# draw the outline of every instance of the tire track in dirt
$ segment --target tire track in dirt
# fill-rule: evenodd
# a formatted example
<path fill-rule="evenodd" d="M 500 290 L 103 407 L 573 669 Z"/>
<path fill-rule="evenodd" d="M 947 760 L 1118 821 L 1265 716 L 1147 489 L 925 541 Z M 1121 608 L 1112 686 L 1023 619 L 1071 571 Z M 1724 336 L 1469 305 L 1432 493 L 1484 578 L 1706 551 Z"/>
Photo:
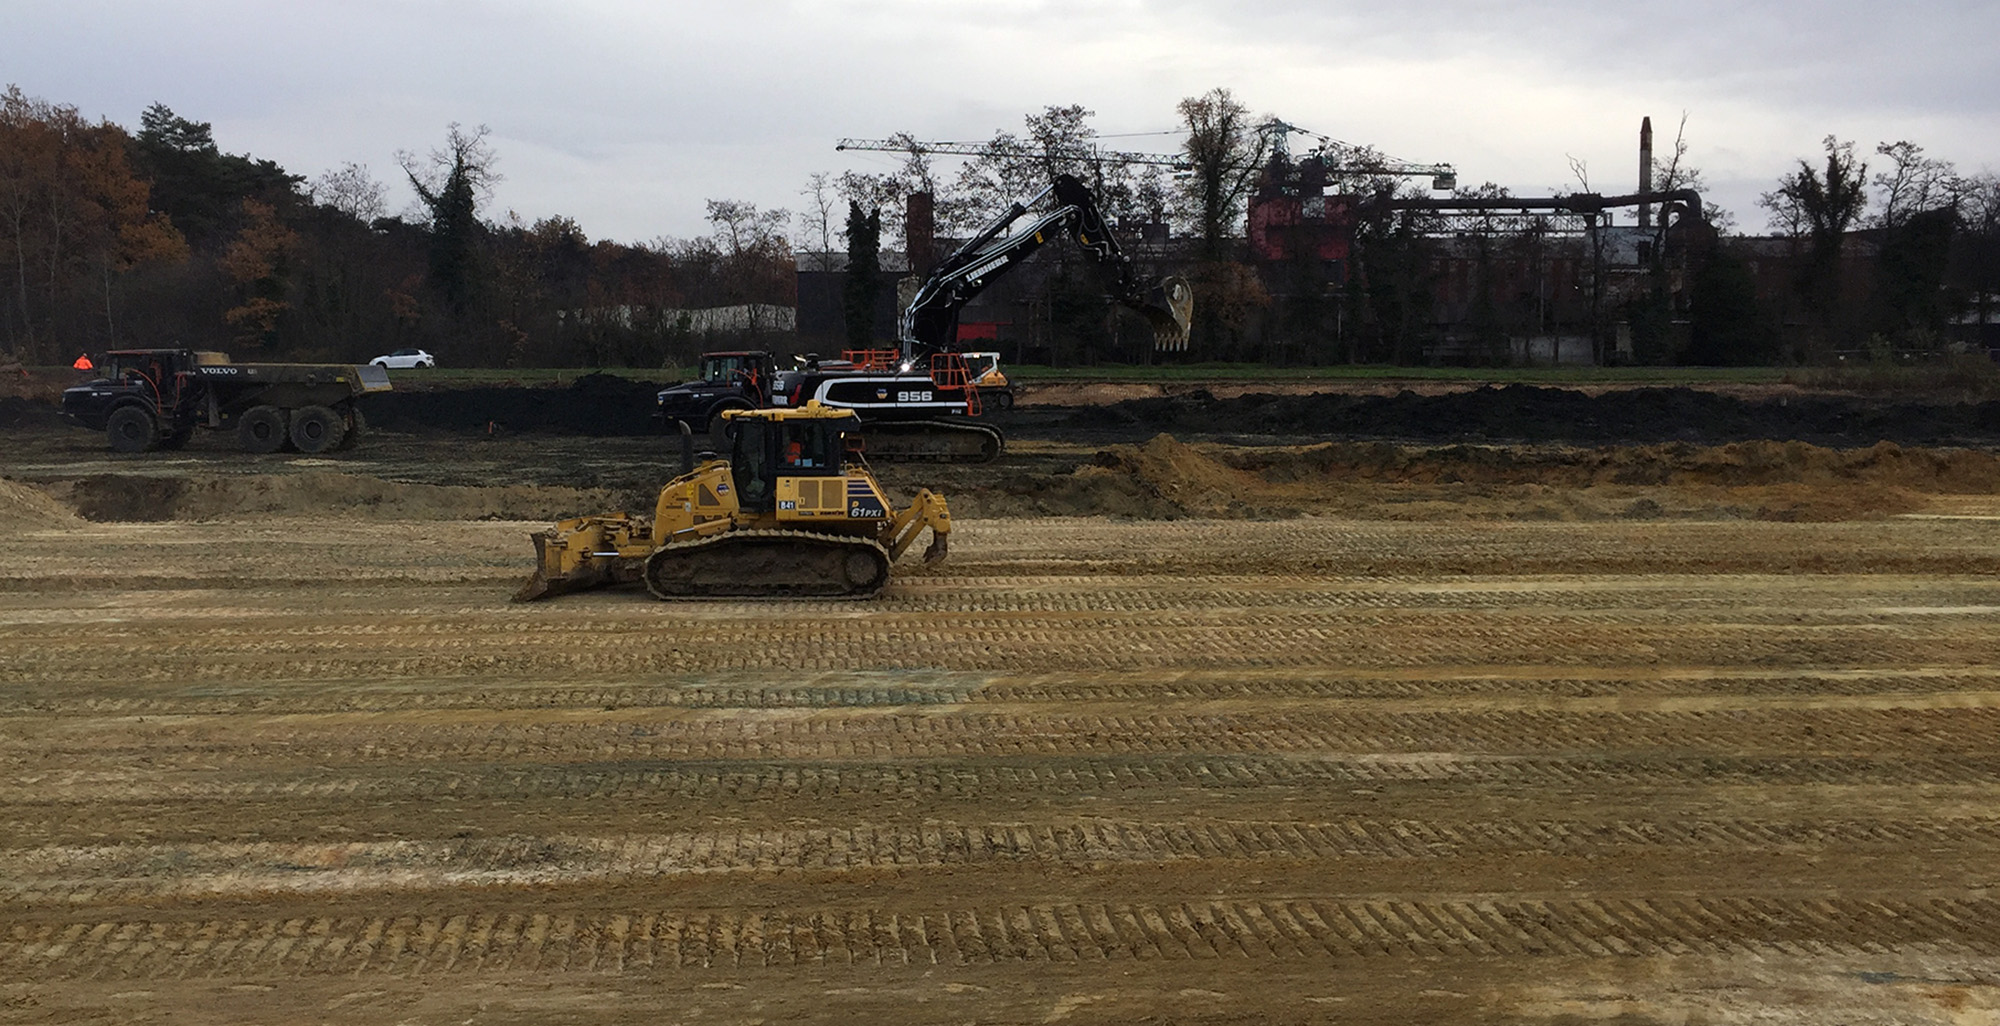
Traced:
<path fill-rule="evenodd" d="M 131 770 L 49 771 L 33 779 L 34 796 L 0 803 L 0 823 L 11 823 L 24 835 L 33 823 L 74 819 L 70 803 L 226 802 L 255 819 L 270 801 L 275 809 L 307 799 L 514 801 L 813 801 L 847 797 L 872 798 L 921 795 L 984 800 L 1110 795 L 1157 789 L 1239 790 L 1411 784 L 1616 791 L 1702 786 L 1838 786 L 1986 788 L 2000 786 L 2000 756 L 1931 757 L 1890 753 L 1869 757 L 1800 753 L 1752 757 L 1715 754 L 1639 757 L 1581 754 L 1569 758 L 1464 756 L 1420 751 L 1406 757 L 1092 757 L 896 765 L 809 762 L 635 765 L 631 760 L 587 764 L 465 767 L 439 764 L 363 772 L 329 768 L 293 772 L 253 765 L 240 774 Z"/>
<path fill-rule="evenodd" d="M 13 978 L 37 980 L 275 978 L 327 975 L 431 976 L 499 972 L 647 975 L 670 971 L 797 965 L 915 967 L 1045 961 L 1423 959 L 1482 957 L 1611 957 L 1658 954 L 1853 955 L 1911 948 L 1988 957 L 2000 951 L 2000 906 L 1990 900 L 1947 897 L 1837 897 L 1669 896 L 1530 899 L 1481 895 L 1412 897 L 1389 895 L 1369 899 L 1292 898 L 1187 902 L 954 904 L 943 908 L 878 907 L 655 909 L 590 914 L 513 911 L 498 905 L 384 917 L 308 915 L 258 918 L 0 923 L 0 968 Z"/>
<path fill-rule="evenodd" d="M 383 626 L 383 618 L 342 615 L 337 607 L 309 613 L 215 615 L 213 624 L 142 614 L 117 624 L 15 623 L 0 629 L 17 679 L 35 690 L 204 682 L 210 685 L 411 678 L 625 678 L 704 673 L 862 671 L 1013 672 L 1061 667 L 1089 673 L 1202 669 L 1369 669 L 1542 663 L 1556 650 L 1572 663 L 1614 667 L 1644 652 L 1655 662 L 1723 669 L 1795 664 L 1897 671 L 1912 666 L 1988 667 L 2000 662 L 2000 583 L 1988 589 L 1956 587 L 1946 596 L 1886 590 L 1857 595 L 1764 582 L 1757 604 L 1696 579 L 1672 591 L 1556 592 L 1502 607 L 1481 596 L 1468 608 L 1430 595 L 1419 605 L 1272 606 L 1249 584 L 1196 610 L 1148 613 L 1144 600 L 1105 599 L 1128 610 L 909 613 L 887 606 L 860 611 L 756 609 L 711 610 L 694 620 L 623 596 L 539 620 L 517 613 L 438 618 L 430 626 Z M 132 665 L 131 650 L 147 652 L 144 665 Z"/>
<path fill-rule="evenodd" d="M 1538 700 L 1618 697 L 1621 701 L 1701 698 L 1800 698 L 2000 693 L 2000 668 L 1960 667 L 1946 670 L 1726 673 L 1576 676 L 1341 676 L 1338 668 L 1272 673 L 1170 671 L 1138 674 L 1016 676 L 970 671 L 891 673 L 833 672 L 795 683 L 774 682 L 758 674 L 713 674 L 642 683 L 562 686 L 540 678 L 487 678 L 478 690 L 440 690 L 373 680 L 315 680 L 309 685 L 236 683 L 153 688 L 138 696 L 119 688 L 73 684 L 52 695 L 44 689 L 0 686 L 0 717 L 246 714 L 279 711 L 290 715 L 365 712 L 537 709 L 863 709 L 902 706 L 1066 703 L 1127 704 L 1268 700 Z"/>
<path fill-rule="evenodd" d="M 1690 853 L 1897 852 L 1914 845 L 1978 856 L 2000 841 L 2000 820 L 1979 817 L 1938 820 L 1619 820 L 1455 821 L 1404 819 L 1150 821 L 1093 818 L 1042 822 L 861 824 L 830 828 L 672 831 L 629 837 L 549 835 L 439 841 L 141 844 L 0 849 L 0 909 L 53 908 L 208 898 L 267 899 L 274 895 L 329 895 L 371 891 L 433 893 L 457 888 L 548 887 L 700 874 L 838 873 L 894 868 L 1036 864 L 1076 868 L 1125 863 L 1291 860 L 1306 862 L 1455 859 L 1476 856 L 1558 855 L 1597 858 L 1651 848 Z"/>
<path fill-rule="evenodd" d="M 1725 707 L 1693 710 L 1612 711 L 1610 702 L 1550 711 L 1531 708 L 1463 712 L 1358 710 L 1350 706 L 1297 711 L 1236 708 L 1142 713 L 985 712 L 969 706 L 929 713 L 840 711 L 801 717 L 747 719 L 695 713 L 663 717 L 646 710 L 570 714 L 561 720 L 475 717 L 449 724 L 413 724 L 374 717 L 276 717 L 260 722 L 256 744 L 240 743 L 241 724 L 228 717 L 129 725 L 116 739 L 14 730 L 0 738 L 0 766 L 22 769 L 90 764 L 106 769 L 139 757 L 155 772 L 179 768 L 215 769 L 303 761 L 323 766 L 393 762 L 409 764 L 532 761 L 942 760 L 1119 755 L 1454 753 L 1468 755 L 1531 755 L 1570 751 L 1645 753 L 1693 750 L 1717 754 L 1768 754 L 1828 748 L 1854 754 L 1979 754 L 2000 748 L 2000 707 L 1991 694 L 1940 704 L 1911 699 L 1858 699 L 1856 707 Z"/>

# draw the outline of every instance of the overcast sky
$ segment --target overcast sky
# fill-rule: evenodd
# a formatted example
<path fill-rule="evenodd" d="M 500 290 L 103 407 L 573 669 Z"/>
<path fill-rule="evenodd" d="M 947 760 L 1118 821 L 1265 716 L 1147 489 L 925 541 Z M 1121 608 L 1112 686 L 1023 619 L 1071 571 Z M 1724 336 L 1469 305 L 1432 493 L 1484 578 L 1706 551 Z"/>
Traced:
<path fill-rule="evenodd" d="M 1176 128 L 1175 103 L 1221 85 L 1258 113 L 1413 161 L 1455 163 L 1463 186 L 1492 180 L 1523 196 L 1576 189 L 1568 158 L 1582 160 L 1598 192 L 1627 192 L 1637 186 L 1637 125 L 1648 114 L 1665 151 L 1684 112 L 1691 159 L 1744 230 L 1764 228 L 1755 198 L 1833 133 L 1869 157 L 1877 143 L 1908 138 L 1966 171 L 2000 170 L 2000 5 L 1988 0 L 1784 3 L 1738 0 L 1643 5 L 1587 0 L 1440 0 L 1400 5 L 1329 0 L 846 0 L 839 2 L 568 0 L 320 0 L 311 4 L 257 0 L 6 0 L 0 81 L 137 130 L 140 111 L 158 101 L 190 120 L 212 122 L 218 144 L 311 177 L 353 161 L 390 186 L 392 210 L 412 199 L 394 154 L 440 146 L 449 123 L 490 126 L 502 176 L 487 216 L 572 216 L 592 238 L 631 242 L 705 234 L 704 200 L 731 199 L 796 210 L 811 172 L 891 169 L 894 155 L 835 152 L 835 140 L 908 131 L 920 139 L 983 140 L 1049 105 L 1083 104 L 1111 146 L 1171 151 Z"/>

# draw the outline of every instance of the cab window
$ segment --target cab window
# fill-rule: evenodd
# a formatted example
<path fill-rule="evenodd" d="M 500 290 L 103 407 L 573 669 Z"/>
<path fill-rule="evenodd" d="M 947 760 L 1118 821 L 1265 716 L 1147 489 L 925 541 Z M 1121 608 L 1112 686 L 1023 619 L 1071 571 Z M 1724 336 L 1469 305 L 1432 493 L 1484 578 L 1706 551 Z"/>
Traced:
<path fill-rule="evenodd" d="M 704 380 L 714 383 L 729 383 L 737 371 L 743 370 L 744 362 L 742 357 L 712 357 L 704 362 Z"/>
<path fill-rule="evenodd" d="M 773 506 L 774 475 L 769 450 L 775 434 L 769 431 L 767 422 L 751 419 L 733 421 L 736 431 L 731 460 L 731 471 L 738 494 L 739 507 L 747 511 L 769 511 Z"/>
<path fill-rule="evenodd" d="M 839 432 L 830 421 L 818 420 L 783 422 L 779 451 L 780 473 L 789 476 L 814 476 L 838 474 L 840 470 L 841 441 Z"/>

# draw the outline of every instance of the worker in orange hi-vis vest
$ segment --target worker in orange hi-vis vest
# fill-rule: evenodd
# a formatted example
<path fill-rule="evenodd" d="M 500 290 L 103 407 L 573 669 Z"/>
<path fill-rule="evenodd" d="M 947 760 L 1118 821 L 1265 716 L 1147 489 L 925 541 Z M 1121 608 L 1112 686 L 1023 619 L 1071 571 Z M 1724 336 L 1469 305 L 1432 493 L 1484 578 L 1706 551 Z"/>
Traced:
<path fill-rule="evenodd" d="M 95 368 L 87 353 L 82 355 L 74 362 L 73 367 L 78 370 L 87 371 Z"/>

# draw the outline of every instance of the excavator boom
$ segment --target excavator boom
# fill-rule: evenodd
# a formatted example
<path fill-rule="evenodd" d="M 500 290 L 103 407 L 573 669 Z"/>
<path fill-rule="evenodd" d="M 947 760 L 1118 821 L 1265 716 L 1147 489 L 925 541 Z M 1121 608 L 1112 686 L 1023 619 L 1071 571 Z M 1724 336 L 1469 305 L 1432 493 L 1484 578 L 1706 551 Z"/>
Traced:
<path fill-rule="evenodd" d="M 1058 174 L 1050 187 L 1025 206 L 1018 203 L 939 264 L 918 290 L 902 318 L 904 361 L 913 361 L 925 350 L 933 352 L 951 348 L 959 310 L 990 284 L 1058 234 L 1068 234 L 1095 259 L 1107 278 L 1108 291 L 1118 302 L 1144 316 L 1154 331 L 1156 348 L 1167 351 L 1185 350 L 1192 313 L 1193 290 L 1185 278 L 1171 275 L 1154 283 L 1143 283 L 1107 225 L 1089 189 L 1073 175 Z M 1052 207 L 1018 229 L 1012 227 L 1035 204 L 1053 195 Z"/>

